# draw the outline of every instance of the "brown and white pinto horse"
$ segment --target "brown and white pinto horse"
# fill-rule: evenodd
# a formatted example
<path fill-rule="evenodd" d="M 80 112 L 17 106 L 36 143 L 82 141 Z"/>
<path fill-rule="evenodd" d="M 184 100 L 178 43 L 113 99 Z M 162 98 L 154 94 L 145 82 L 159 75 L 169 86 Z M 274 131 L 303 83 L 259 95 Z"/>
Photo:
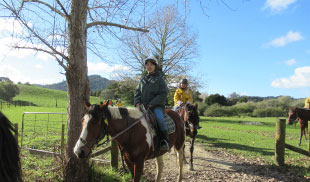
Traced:
<path fill-rule="evenodd" d="M 144 161 L 153 157 L 154 152 L 153 147 L 153 140 L 157 140 L 157 136 L 153 136 L 146 119 L 146 116 L 137 108 L 112 107 L 106 103 L 99 105 L 90 105 L 87 101 L 86 105 L 87 111 L 82 120 L 82 130 L 80 138 L 75 145 L 74 152 L 78 158 L 90 157 L 91 150 L 98 141 L 104 137 L 106 133 L 107 133 L 118 142 L 119 146 L 123 149 L 124 159 L 131 173 L 133 181 L 138 182 L 143 174 Z M 181 181 L 182 177 L 184 143 L 185 139 L 185 129 L 184 122 L 177 113 L 171 110 L 166 110 L 166 113 L 174 120 L 176 128 L 175 132 L 169 135 L 169 147 L 174 147 L 177 153 L 179 172 L 178 181 Z M 157 172 L 156 181 L 160 181 L 163 167 L 163 155 L 166 151 L 162 151 L 156 156 L 157 160 Z M 106 119 L 108 124 L 104 124 Z"/>
<path fill-rule="evenodd" d="M 180 108 L 178 111 L 178 113 L 183 120 L 184 120 L 186 128 L 186 135 L 189 136 L 190 136 L 190 164 L 189 169 L 192 170 L 193 170 L 193 155 L 195 138 L 198 132 L 197 131 L 197 130 L 199 126 L 199 118 L 198 109 L 197 111 L 198 106 L 197 104 L 193 105 L 188 103 Z M 186 163 L 185 156 L 185 154 L 184 157 L 183 157 Z"/>
<path fill-rule="evenodd" d="M 307 140 L 306 133 L 306 129 L 308 133 L 308 122 L 310 119 L 310 111 L 309 109 L 294 107 L 296 108 L 290 108 L 289 112 L 288 123 L 289 124 L 293 124 L 297 122 L 296 120 L 299 119 L 300 127 L 300 134 L 299 147 L 301 144 L 303 134 L 305 136 L 305 140 Z"/>

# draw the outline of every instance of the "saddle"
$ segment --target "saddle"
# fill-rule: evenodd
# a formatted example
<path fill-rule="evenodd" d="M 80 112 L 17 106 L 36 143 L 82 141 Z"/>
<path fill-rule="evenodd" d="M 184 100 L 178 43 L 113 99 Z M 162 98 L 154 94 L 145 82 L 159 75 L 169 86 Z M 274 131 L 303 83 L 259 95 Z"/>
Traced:
<path fill-rule="evenodd" d="M 140 105 L 140 111 L 144 113 L 148 124 L 149 129 L 150 129 L 153 140 L 152 143 L 153 153 L 152 151 L 151 158 L 153 158 L 159 156 L 160 148 L 160 142 L 162 139 L 162 135 L 159 128 L 156 118 L 154 114 L 150 109 L 146 110 L 143 105 Z M 164 112 L 164 117 L 166 124 L 168 128 L 168 134 L 174 133 L 175 131 L 175 124 L 173 120 L 165 113 Z"/>

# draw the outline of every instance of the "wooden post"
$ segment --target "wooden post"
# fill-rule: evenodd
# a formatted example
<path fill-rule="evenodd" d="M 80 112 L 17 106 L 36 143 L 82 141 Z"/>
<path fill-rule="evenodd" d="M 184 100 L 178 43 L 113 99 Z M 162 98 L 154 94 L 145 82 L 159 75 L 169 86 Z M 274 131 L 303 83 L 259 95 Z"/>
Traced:
<path fill-rule="evenodd" d="M 309 137 L 310 137 L 310 130 L 308 129 L 308 150 L 310 152 L 310 138 Z M 310 121 L 308 121 L 308 124 L 310 124 Z M 308 125 L 309 126 L 309 125 Z"/>
<path fill-rule="evenodd" d="M 61 152 L 60 150 L 61 156 L 63 156 L 65 151 L 64 150 L 64 130 L 65 128 L 63 123 L 62 126 L 61 139 Z"/>
<path fill-rule="evenodd" d="M 15 138 L 18 145 L 18 123 L 16 123 L 14 124 L 15 128 Z"/>
<path fill-rule="evenodd" d="M 275 157 L 277 165 L 282 166 L 285 164 L 284 156 L 285 152 L 285 135 L 286 119 L 278 119 L 276 123 L 276 142 L 275 153 Z"/>
<path fill-rule="evenodd" d="M 115 169 L 119 168 L 118 167 L 118 145 L 116 141 L 112 140 L 111 145 L 111 167 Z"/>

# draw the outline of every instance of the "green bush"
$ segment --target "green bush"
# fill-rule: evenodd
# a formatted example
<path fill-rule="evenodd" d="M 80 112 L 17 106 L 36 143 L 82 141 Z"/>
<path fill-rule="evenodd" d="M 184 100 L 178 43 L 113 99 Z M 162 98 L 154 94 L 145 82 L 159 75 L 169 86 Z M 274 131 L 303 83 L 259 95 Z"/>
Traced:
<path fill-rule="evenodd" d="M 239 116 L 251 116 L 254 110 L 257 108 L 255 103 L 253 102 L 249 102 L 245 103 L 239 103 L 233 106 L 231 106 L 231 108 L 232 112 Z"/>
<path fill-rule="evenodd" d="M 208 107 L 207 108 L 204 113 L 205 116 L 216 117 L 226 116 L 227 117 L 236 115 L 238 113 L 234 113 L 234 111 L 230 108 L 232 107 L 225 106 L 221 106 L 217 104 L 214 104 Z"/>
<path fill-rule="evenodd" d="M 283 117 L 287 115 L 287 114 L 286 110 L 280 107 L 268 107 L 264 108 L 258 108 L 253 111 L 253 116 L 256 117 Z"/>
<path fill-rule="evenodd" d="M 14 84 L 8 81 L 4 82 L 0 82 L 0 99 L 7 101 L 11 101 L 13 97 L 14 97 L 19 94 L 19 88 Z"/>
<path fill-rule="evenodd" d="M 200 116 L 203 116 L 206 109 L 208 105 L 207 104 L 202 102 L 198 102 L 198 111 Z"/>

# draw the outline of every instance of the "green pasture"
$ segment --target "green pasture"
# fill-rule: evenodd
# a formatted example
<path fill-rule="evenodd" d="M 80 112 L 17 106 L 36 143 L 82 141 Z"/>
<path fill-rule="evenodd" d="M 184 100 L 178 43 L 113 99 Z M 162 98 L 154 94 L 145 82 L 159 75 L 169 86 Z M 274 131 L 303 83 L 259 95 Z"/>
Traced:
<path fill-rule="evenodd" d="M 197 138 L 198 142 L 204 143 L 208 150 L 223 150 L 249 158 L 259 158 L 265 161 L 269 165 L 273 165 L 274 161 L 275 136 L 275 125 L 277 118 L 229 117 L 201 117 L 201 125 L 203 128 L 199 130 Z M 67 104 L 67 96 L 66 92 L 42 88 L 34 86 L 20 85 L 20 94 L 14 98 L 14 100 L 27 101 L 36 105 L 34 106 L 16 107 L 2 108 L 2 112 L 14 123 L 19 123 L 19 132 L 21 132 L 22 122 L 22 117 L 24 112 L 66 112 L 66 107 L 56 107 L 55 100 L 57 99 L 58 106 Z M 26 135 L 24 139 L 24 144 L 39 149 L 59 152 L 61 127 L 62 121 L 66 126 L 66 117 L 58 115 L 57 117 L 44 115 L 26 115 L 24 130 Z M 62 165 L 60 160 L 55 158 L 34 156 L 30 155 L 28 151 L 22 149 L 22 164 L 24 181 L 62 181 Z M 127 181 L 131 176 L 120 171 L 112 171 L 109 166 L 104 167 L 91 165 L 90 170 L 90 181 Z M 306 176 L 310 176 L 310 159 L 301 155 L 287 150 L 285 160 L 288 165 L 302 170 Z M 299 139 L 299 126 L 297 123 L 297 127 L 286 125 L 286 143 L 297 146 Z M 95 97 L 91 97 L 91 103 L 99 103 L 100 99 Z M 307 150 L 307 143 L 303 139 L 301 148 Z M 97 158 L 109 160 L 109 153 Z M 49 124 L 45 125 L 48 120 Z M 32 142 L 27 143 L 27 140 Z"/>
<path fill-rule="evenodd" d="M 264 160 L 267 164 L 272 165 L 274 162 L 275 136 L 275 127 L 277 118 L 263 118 L 241 117 L 201 117 L 201 125 L 203 128 L 198 131 L 198 141 L 206 144 L 206 145 L 209 150 L 222 148 L 235 154 L 241 155 L 247 158 L 259 158 Z M 295 166 L 301 169 L 306 176 L 310 176 L 310 161 L 308 157 L 302 155 L 286 149 L 285 152 L 285 161 L 288 166 Z M 295 125 L 286 125 L 286 143 L 293 145 L 298 147 L 300 133 L 299 124 Z M 308 141 L 306 142 L 303 138 L 300 148 L 308 151 Z"/>

